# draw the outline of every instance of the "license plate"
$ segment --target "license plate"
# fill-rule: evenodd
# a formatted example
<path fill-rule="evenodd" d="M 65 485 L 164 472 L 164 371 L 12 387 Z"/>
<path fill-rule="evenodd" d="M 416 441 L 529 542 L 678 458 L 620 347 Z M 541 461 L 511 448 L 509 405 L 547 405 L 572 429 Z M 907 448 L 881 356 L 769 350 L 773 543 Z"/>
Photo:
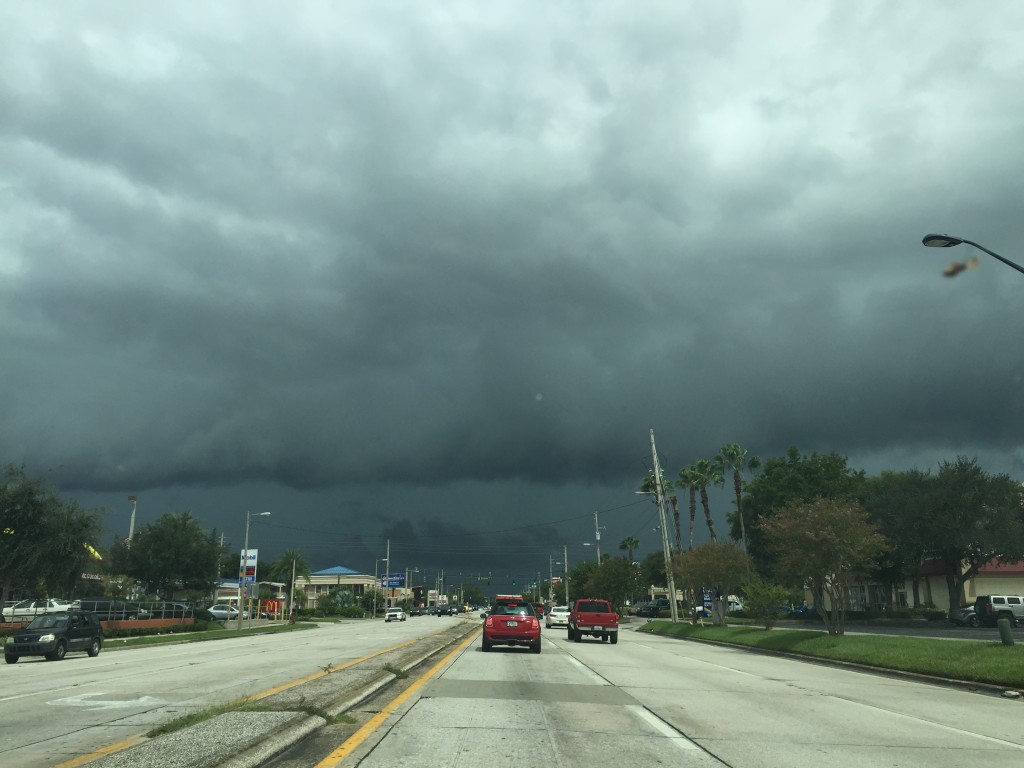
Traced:
<path fill-rule="evenodd" d="M 518 626 L 518 622 L 516 621 L 507 621 L 505 626 L 512 627 L 516 627 Z"/>

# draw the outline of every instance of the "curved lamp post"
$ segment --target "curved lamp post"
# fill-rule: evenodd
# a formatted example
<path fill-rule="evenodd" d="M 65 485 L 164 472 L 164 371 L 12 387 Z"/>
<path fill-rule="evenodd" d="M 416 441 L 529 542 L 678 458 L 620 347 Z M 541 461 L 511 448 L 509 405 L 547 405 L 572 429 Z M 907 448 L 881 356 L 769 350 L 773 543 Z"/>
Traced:
<path fill-rule="evenodd" d="M 973 246 L 977 248 L 1018 271 L 1024 274 L 1024 268 L 977 243 L 966 239 L 942 234 L 928 234 L 922 239 L 922 243 L 928 247 L 937 247 L 944 248 L 953 247 L 963 243 Z"/>

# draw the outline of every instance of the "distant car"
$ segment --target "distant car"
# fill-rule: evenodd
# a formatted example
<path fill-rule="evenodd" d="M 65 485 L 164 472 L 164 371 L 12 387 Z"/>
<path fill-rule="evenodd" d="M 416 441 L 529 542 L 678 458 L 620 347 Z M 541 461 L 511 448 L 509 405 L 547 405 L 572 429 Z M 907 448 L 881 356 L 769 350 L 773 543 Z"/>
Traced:
<path fill-rule="evenodd" d="M 459 611 L 458 607 L 454 605 L 442 605 L 438 607 L 437 614 L 439 616 L 448 616 L 457 615 Z"/>
<path fill-rule="evenodd" d="M 225 621 L 239 618 L 239 612 L 237 608 L 231 605 L 225 604 L 216 604 L 206 609 L 216 621 Z"/>
<path fill-rule="evenodd" d="M 533 653 L 541 654 L 541 630 L 540 621 L 530 603 L 523 600 L 500 600 L 492 605 L 484 622 L 482 638 L 482 651 L 489 652 L 495 645 L 528 646 Z"/>
<path fill-rule="evenodd" d="M 152 617 L 150 611 L 137 603 L 133 603 L 114 598 L 104 596 L 80 598 L 74 601 L 68 610 L 80 610 L 95 613 L 101 621 L 147 619 Z"/>
<path fill-rule="evenodd" d="M 41 656 L 50 661 L 62 661 L 68 651 L 84 651 L 91 657 L 97 656 L 102 648 L 104 635 L 101 623 L 94 614 L 82 611 L 63 611 L 38 615 L 24 628 L 15 632 L 8 637 L 4 645 L 4 656 L 7 664 L 15 664 L 22 656 Z"/>
<path fill-rule="evenodd" d="M 951 613 L 950 621 L 960 626 L 976 627 L 980 626 L 980 619 L 976 612 L 974 603 L 973 604 L 961 605 L 958 611 Z"/>
<path fill-rule="evenodd" d="M 384 618 L 385 622 L 398 621 L 405 621 L 407 617 L 403 609 L 397 607 L 393 607 L 386 610 Z"/>
<path fill-rule="evenodd" d="M 423 608 L 419 606 L 412 606 L 409 611 L 409 616 L 419 616 L 423 614 Z"/>
<path fill-rule="evenodd" d="M 545 628 L 551 628 L 554 626 L 568 626 L 568 622 L 570 610 L 568 606 L 553 606 L 545 617 Z"/>
<path fill-rule="evenodd" d="M 48 598 L 46 599 L 27 599 L 3 608 L 2 614 L 4 619 L 8 621 L 34 617 L 49 612 L 69 611 L 73 604 L 69 601 L 57 598 Z"/>

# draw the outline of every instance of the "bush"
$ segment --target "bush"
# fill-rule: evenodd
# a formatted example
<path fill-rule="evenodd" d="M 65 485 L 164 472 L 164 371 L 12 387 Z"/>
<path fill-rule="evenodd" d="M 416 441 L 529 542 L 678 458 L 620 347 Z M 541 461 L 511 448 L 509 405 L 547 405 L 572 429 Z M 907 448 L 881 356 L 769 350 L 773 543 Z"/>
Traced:
<path fill-rule="evenodd" d="M 362 607 L 358 605 L 351 605 L 342 609 L 340 614 L 342 618 L 364 618 L 365 613 Z"/>

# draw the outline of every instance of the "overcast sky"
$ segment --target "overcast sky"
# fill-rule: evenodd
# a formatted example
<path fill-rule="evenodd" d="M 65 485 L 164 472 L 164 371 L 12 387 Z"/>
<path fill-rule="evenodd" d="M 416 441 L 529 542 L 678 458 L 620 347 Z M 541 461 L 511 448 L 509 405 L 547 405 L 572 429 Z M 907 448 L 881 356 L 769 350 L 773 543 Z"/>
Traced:
<path fill-rule="evenodd" d="M 1024 276 L 970 246 L 924 249 L 922 235 L 947 231 L 1024 263 L 1024 4 L 1016 2 L 604 2 L 373 2 L 4 3 L 0 8 L 0 462 L 21 465 L 89 508 L 104 508 L 111 538 L 129 533 L 128 495 L 138 495 L 137 527 L 186 508 L 241 549 L 247 511 L 271 511 L 250 530 L 262 563 L 286 546 L 305 550 L 315 569 L 339 564 L 372 572 L 391 540 L 392 568 L 456 574 L 545 572 L 567 544 L 571 562 L 591 556 L 597 510 L 605 553 L 628 535 L 641 539 L 640 557 L 660 547 L 654 504 L 633 494 L 649 465 L 652 428 L 667 475 L 733 441 L 760 456 L 837 451 L 863 470 L 930 468 L 959 455 L 976 456 L 985 469 L 1024 480 Z M 730 496 L 717 490 L 711 506 L 722 531 Z M 979 267 L 946 279 L 943 268 L 975 256 Z"/>

